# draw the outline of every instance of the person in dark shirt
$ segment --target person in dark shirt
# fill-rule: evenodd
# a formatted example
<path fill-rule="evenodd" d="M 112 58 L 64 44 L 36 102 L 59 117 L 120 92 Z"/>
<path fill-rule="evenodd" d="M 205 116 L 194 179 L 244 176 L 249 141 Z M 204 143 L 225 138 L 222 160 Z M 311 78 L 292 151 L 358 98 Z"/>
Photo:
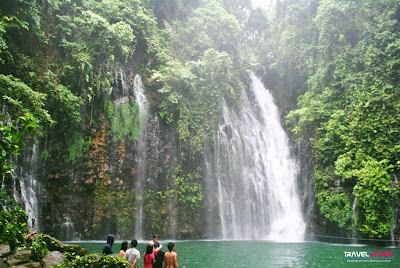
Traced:
<path fill-rule="evenodd" d="M 113 242 L 114 244 L 115 236 L 113 234 L 109 234 L 107 237 L 107 242 L 104 246 L 102 253 L 106 255 L 113 254 L 112 248 Z"/>
<path fill-rule="evenodd" d="M 164 256 L 165 252 L 162 251 L 160 247 L 160 243 L 158 241 L 154 243 L 153 249 L 153 253 L 155 256 L 155 264 L 153 264 L 153 268 L 162 268 L 163 266 Z"/>

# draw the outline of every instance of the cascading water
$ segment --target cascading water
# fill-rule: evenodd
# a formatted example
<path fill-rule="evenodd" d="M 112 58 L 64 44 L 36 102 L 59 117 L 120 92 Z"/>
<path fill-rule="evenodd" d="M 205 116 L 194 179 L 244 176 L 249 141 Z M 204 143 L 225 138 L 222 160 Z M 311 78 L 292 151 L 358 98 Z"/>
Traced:
<path fill-rule="evenodd" d="M 357 243 L 357 239 L 355 238 L 357 234 L 356 221 L 356 217 L 357 217 L 356 213 L 357 197 L 356 195 L 353 201 L 352 208 L 351 220 L 352 232 L 352 237 L 353 243 Z"/>
<path fill-rule="evenodd" d="M 60 229 L 61 237 L 65 240 L 70 241 L 75 239 L 76 238 L 75 233 L 75 226 L 70 216 L 68 215 L 63 215 L 63 223 L 60 227 L 61 231 Z"/>
<path fill-rule="evenodd" d="M 142 83 L 140 75 L 136 75 L 134 79 L 134 92 L 135 100 L 138 106 L 138 112 L 137 117 L 139 118 L 138 123 L 138 127 L 140 132 L 139 137 L 136 144 L 136 149 L 135 162 L 137 163 L 136 178 L 135 192 L 136 200 L 136 211 L 135 234 L 134 234 L 137 239 L 142 239 L 143 210 L 143 198 L 144 188 L 146 180 L 146 171 L 147 159 L 146 155 L 147 139 L 145 133 L 147 123 L 148 119 L 148 113 L 149 107 L 147 99 L 144 93 L 144 87 Z"/>
<path fill-rule="evenodd" d="M 114 100 L 114 104 L 117 106 L 122 104 L 129 103 L 129 91 L 128 86 L 126 82 L 125 74 L 122 68 L 119 71 L 119 77 L 121 84 L 120 97 Z"/>
<path fill-rule="evenodd" d="M 265 89 L 261 81 L 252 74 L 252 83 L 251 92 L 243 94 L 243 108 L 240 113 L 230 112 L 224 103 L 223 110 L 211 149 L 205 151 L 206 165 L 206 197 L 209 207 L 209 217 L 216 217 L 212 213 L 212 205 L 218 210 L 220 231 L 211 230 L 211 233 L 223 239 L 264 239 L 280 241 L 302 241 L 305 230 L 305 224 L 301 212 L 300 201 L 298 196 L 296 182 L 298 170 L 296 161 L 291 158 L 287 137 L 281 125 L 277 108 L 274 103 L 272 95 Z M 212 188 L 216 191 L 217 195 L 212 195 Z M 218 225 L 213 222 L 211 229 Z"/>
<path fill-rule="evenodd" d="M 20 191 L 21 196 L 20 197 L 15 184 L 14 188 L 14 199 L 19 200 L 23 205 L 28 217 L 27 225 L 30 231 L 39 229 L 39 210 L 38 199 L 37 197 L 40 191 L 40 186 L 37 180 L 37 171 L 39 160 L 39 152 L 37 143 L 32 145 L 27 145 L 24 149 L 23 157 L 18 161 L 22 161 L 22 164 L 15 165 L 15 177 L 19 179 Z M 16 180 L 13 182 L 17 183 Z"/>

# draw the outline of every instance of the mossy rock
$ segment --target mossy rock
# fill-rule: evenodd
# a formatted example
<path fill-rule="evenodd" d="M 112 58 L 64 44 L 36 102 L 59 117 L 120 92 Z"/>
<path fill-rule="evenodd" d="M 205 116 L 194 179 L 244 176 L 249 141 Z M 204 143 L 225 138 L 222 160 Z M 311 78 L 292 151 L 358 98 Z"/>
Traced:
<path fill-rule="evenodd" d="M 59 251 L 63 253 L 74 253 L 79 256 L 83 256 L 87 254 L 87 250 L 80 246 L 79 245 L 65 244 L 55 238 L 50 236 L 46 234 L 43 234 L 43 240 L 46 244 L 48 248 L 49 251 Z"/>
<path fill-rule="evenodd" d="M 49 251 L 61 251 L 62 253 L 63 244 L 61 241 L 56 239 L 57 238 L 52 237 L 49 235 L 45 234 L 41 234 L 43 240 L 46 244 Z"/>
<path fill-rule="evenodd" d="M 70 253 L 74 253 L 79 256 L 83 256 L 87 254 L 87 250 L 84 248 L 78 245 L 72 244 L 63 244 L 64 253 L 66 252 Z"/>

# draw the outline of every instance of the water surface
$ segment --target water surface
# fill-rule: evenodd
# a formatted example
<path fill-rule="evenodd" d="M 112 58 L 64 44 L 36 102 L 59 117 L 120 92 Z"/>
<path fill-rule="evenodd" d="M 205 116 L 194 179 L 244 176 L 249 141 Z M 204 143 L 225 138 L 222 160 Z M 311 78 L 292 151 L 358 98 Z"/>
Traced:
<path fill-rule="evenodd" d="M 372 267 L 400 267 L 400 248 L 357 245 L 334 244 L 314 242 L 294 243 L 278 243 L 266 241 L 174 241 L 178 258 L 179 267 L 194 268 L 205 268 L 214 267 L 218 268 L 237 267 L 249 267 L 253 268 L 262 267 Z M 376 259 L 362 260 L 362 262 L 348 262 L 344 257 L 344 252 L 360 252 L 363 251 L 393 251 L 393 259 L 388 262 L 389 260 Z M 93 241 L 91 242 L 80 242 L 79 244 L 87 249 L 91 253 L 100 253 L 105 242 Z M 143 254 L 147 241 L 140 241 L 138 247 L 139 251 Z M 118 253 L 120 247 L 121 241 L 117 241 L 113 247 L 115 253 Z M 169 241 L 160 241 L 164 250 L 167 250 L 166 246 Z M 139 265 L 143 266 L 142 259 Z"/>

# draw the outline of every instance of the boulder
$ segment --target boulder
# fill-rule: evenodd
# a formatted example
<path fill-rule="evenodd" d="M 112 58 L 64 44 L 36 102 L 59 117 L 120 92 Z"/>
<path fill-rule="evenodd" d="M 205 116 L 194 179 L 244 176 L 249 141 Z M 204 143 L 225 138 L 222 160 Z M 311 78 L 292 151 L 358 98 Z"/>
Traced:
<path fill-rule="evenodd" d="M 43 265 L 44 268 L 48 268 L 62 264 L 63 260 L 67 257 L 64 254 L 59 251 L 51 251 L 46 254 L 42 261 Z"/>
<path fill-rule="evenodd" d="M 31 258 L 32 258 L 32 254 L 30 250 L 21 250 L 23 251 L 18 251 L 14 254 L 10 256 L 7 260 L 7 264 L 11 267 L 14 265 L 24 264 L 25 263 L 29 263 Z"/>
<path fill-rule="evenodd" d="M 0 257 L 6 257 L 10 255 L 11 254 L 11 250 L 9 245 L 2 245 L 4 244 L 0 245 Z"/>

